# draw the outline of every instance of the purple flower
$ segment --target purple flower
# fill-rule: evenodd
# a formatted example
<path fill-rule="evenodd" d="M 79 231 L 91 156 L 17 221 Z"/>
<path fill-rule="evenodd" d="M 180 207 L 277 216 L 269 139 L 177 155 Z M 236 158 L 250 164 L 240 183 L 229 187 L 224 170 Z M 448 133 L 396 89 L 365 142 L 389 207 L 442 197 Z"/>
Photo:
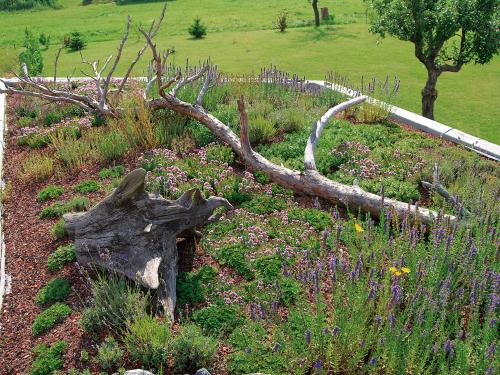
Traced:
<path fill-rule="evenodd" d="M 375 366 L 377 362 L 377 358 L 376 357 L 372 357 L 369 363 L 371 366 Z"/>
<path fill-rule="evenodd" d="M 453 346 L 451 341 L 450 340 L 446 340 L 446 342 L 444 344 L 443 348 L 446 354 L 448 355 L 450 354 L 452 350 L 452 346 Z"/>
<path fill-rule="evenodd" d="M 305 334 L 305 338 L 307 345 L 310 345 L 311 341 L 311 332 L 308 330 L 306 330 Z"/>
<path fill-rule="evenodd" d="M 247 347 L 244 349 L 244 352 L 248 354 L 252 352 L 251 348 Z"/>
<path fill-rule="evenodd" d="M 314 366 L 315 368 L 319 370 L 320 369 L 322 368 L 322 363 L 320 359 L 318 358 L 315 363 Z"/>
<path fill-rule="evenodd" d="M 382 321 L 382 318 L 381 317 L 377 315 L 374 319 L 377 325 L 380 325 Z"/>
<path fill-rule="evenodd" d="M 339 326 L 335 326 L 332 331 L 332 335 L 336 337 L 340 333 L 341 329 Z"/>
<path fill-rule="evenodd" d="M 393 284 L 391 287 L 392 298 L 392 302 L 393 304 L 397 304 L 400 300 L 402 297 L 402 291 L 401 287 L 397 284 Z"/>
<path fill-rule="evenodd" d="M 391 331 L 393 331 L 395 327 L 396 320 L 393 314 L 389 314 L 388 319 L 390 323 Z"/>
<path fill-rule="evenodd" d="M 494 357 L 496 353 L 496 345 L 497 344 L 493 343 L 488 347 L 487 353 L 487 357 L 488 359 L 493 360 Z"/>
<path fill-rule="evenodd" d="M 326 335 L 327 334 L 329 333 L 329 329 L 327 328 L 323 328 L 322 333 Z"/>
<path fill-rule="evenodd" d="M 279 305 L 279 301 L 275 300 L 276 301 L 272 301 L 271 304 L 271 308 L 276 311 L 277 310 L 278 310 Z"/>

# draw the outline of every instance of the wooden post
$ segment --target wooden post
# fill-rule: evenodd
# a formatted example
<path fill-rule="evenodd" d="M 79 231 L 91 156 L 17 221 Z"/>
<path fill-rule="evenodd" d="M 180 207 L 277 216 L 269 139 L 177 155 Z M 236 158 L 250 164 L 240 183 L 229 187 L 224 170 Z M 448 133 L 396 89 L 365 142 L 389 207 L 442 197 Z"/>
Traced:
<path fill-rule="evenodd" d="M 327 21 L 328 21 L 330 17 L 329 15 L 329 11 L 327 7 L 323 7 L 322 9 L 321 7 L 321 14 L 322 20 Z"/>

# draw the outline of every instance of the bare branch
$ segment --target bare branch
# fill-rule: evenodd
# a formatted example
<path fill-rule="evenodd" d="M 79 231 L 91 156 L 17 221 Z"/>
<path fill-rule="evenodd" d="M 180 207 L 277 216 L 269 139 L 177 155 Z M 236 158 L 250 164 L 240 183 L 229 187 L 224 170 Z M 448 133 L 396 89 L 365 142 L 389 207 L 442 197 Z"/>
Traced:
<path fill-rule="evenodd" d="M 141 57 L 148 47 L 147 41 L 140 50 L 139 50 L 129 66 L 125 75 L 123 78 L 117 91 L 118 94 L 122 92 L 125 85 L 128 80 L 133 69 Z M 166 13 L 167 3 L 166 0 L 157 23 L 153 21 L 149 30 L 148 34 L 150 38 L 154 38 L 159 30 L 162 23 Z"/>
<path fill-rule="evenodd" d="M 238 101 L 238 108 L 240 115 L 240 139 L 242 152 L 247 159 L 253 157 L 253 151 L 250 142 L 249 138 L 248 121 L 248 116 L 246 112 L 243 94 Z"/>
<path fill-rule="evenodd" d="M 20 90 L 12 88 L 8 83 L 0 79 L 0 82 L 4 83 L 6 90 L 0 90 L 0 93 L 7 93 L 17 94 L 45 99 L 49 101 L 56 102 L 65 102 L 77 105 L 89 112 L 94 113 L 97 111 L 92 108 L 81 101 L 73 99 L 69 97 L 63 96 L 55 96 L 38 92 L 31 91 L 25 90 Z"/>
<path fill-rule="evenodd" d="M 105 97 L 108 94 L 109 86 L 113 74 L 121 57 L 122 52 L 125 44 L 128 38 L 131 22 L 131 18 L 129 15 L 127 19 L 127 24 L 125 33 L 119 46 L 117 54 L 113 64 L 108 73 L 106 78 L 104 82 L 104 86 L 103 91 Z"/>
<path fill-rule="evenodd" d="M 210 82 L 212 81 L 213 77 L 212 69 L 209 68 L 206 74 L 206 78 L 202 88 L 199 93 L 196 101 L 196 105 L 201 106 L 202 106 L 203 97 L 209 88 L 210 86 Z M 243 98 L 240 99 L 243 100 Z"/>
<path fill-rule="evenodd" d="M 315 157 L 314 153 L 315 151 L 316 145 L 324 128 L 327 124 L 329 120 L 337 114 L 345 110 L 350 107 L 357 105 L 367 100 L 368 96 L 360 96 L 347 101 L 342 103 L 330 109 L 322 116 L 320 120 L 315 123 L 312 130 L 305 149 L 304 158 L 304 163 L 306 170 L 316 170 Z"/>
<path fill-rule="evenodd" d="M 170 94 L 175 97 L 180 89 L 186 85 L 191 83 L 201 78 L 210 68 L 211 67 L 207 64 L 203 66 L 203 67 L 200 71 L 193 75 L 182 79 L 179 82 L 171 91 Z"/>
<path fill-rule="evenodd" d="M 440 182 L 439 177 L 439 172 L 438 163 L 435 163 L 433 169 L 433 182 L 432 184 L 428 182 L 424 181 L 420 182 L 422 186 L 429 190 L 433 190 L 444 198 L 452 203 L 457 211 L 461 211 L 469 216 L 470 213 L 463 205 L 460 201 L 457 196 L 452 195 Z"/>
<path fill-rule="evenodd" d="M 144 31 L 141 27 L 139 30 L 144 36 L 151 50 L 153 58 L 153 60 L 152 60 L 155 65 L 154 69 L 156 74 L 156 80 L 159 90 L 160 95 L 163 97 L 164 93 L 161 89 L 163 85 L 162 84 L 162 63 L 161 58 L 158 54 L 156 49 L 156 45 L 154 44 L 151 36 L 149 32 Z"/>

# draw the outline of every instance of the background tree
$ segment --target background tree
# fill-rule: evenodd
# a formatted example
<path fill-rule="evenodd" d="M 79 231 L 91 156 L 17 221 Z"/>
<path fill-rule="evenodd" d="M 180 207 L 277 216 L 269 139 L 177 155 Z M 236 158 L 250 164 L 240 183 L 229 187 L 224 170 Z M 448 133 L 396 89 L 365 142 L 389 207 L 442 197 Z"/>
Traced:
<path fill-rule="evenodd" d="M 402 40 L 412 42 L 415 46 L 415 55 L 426 68 L 428 73 L 427 83 L 422 91 L 422 115 L 434 120 L 434 105 L 438 94 L 436 88 L 438 77 L 444 72 L 458 72 L 464 64 L 472 62 L 479 64 L 488 63 L 494 55 L 498 53 L 500 31 L 499 10 L 498 0 L 371 0 L 374 12 L 374 19 L 371 31 L 385 37 L 386 33 Z"/>
<path fill-rule="evenodd" d="M 312 5 L 314 13 L 315 19 L 315 26 L 320 26 L 320 15 L 318 7 L 318 0 L 309 0 L 309 1 Z"/>
<path fill-rule="evenodd" d="M 43 67 L 43 60 L 38 40 L 33 33 L 26 29 L 25 32 L 25 38 L 23 44 L 25 50 L 19 54 L 19 58 L 20 70 L 21 74 L 24 74 L 23 69 L 23 65 L 26 65 L 27 70 L 29 75 L 35 76 L 41 74 Z"/>

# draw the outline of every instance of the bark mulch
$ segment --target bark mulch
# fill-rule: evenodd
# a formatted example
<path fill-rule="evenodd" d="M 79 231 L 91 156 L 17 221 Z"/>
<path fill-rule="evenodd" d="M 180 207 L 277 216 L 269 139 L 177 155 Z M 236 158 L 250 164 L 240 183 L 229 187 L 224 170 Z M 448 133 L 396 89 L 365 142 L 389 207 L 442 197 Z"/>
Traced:
<path fill-rule="evenodd" d="M 65 340 L 68 344 L 64 357 L 65 363 L 64 370 L 74 367 L 89 367 L 80 363 L 80 353 L 83 348 L 90 353 L 96 353 L 96 344 L 84 332 L 79 325 L 80 314 L 84 305 L 90 294 L 88 281 L 81 273 L 75 263 L 67 265 L 60 271 L 50 273 L 46 266 L 48 256 L 59 246 L 68 242 L 54 240 L 50 233 L 50 229 L 59 219 L 40 219 L 37 215 L 42 208 L 54 202 L 52 201 L 40 203 L 36 200 L 38 192 L 47 185 L 52 184 L 62 185 L 66 192 L 58 199 L 65 200 L 81 194 L 75 193 L 72 186 L 85 179 L 97 179 L 99 166 L 88 167 L 74 172 L 60 166 L 57 173 L 48 180 L 41 182 L 29 181 L 24 183 L 19 177 L 19 171 L 22 160 L 32 151 L 25 147 L 18 146 L 10 131 L 7 135 L 4 172 L 5 178 L 10 187 L 4 206 L 4 233 L 6 248 L 6 272 L 12 277 L 12 291 L 5 297 L 0 319 L 0 374 L 27 374 L 33 359 L 32 348 L 39 343 L 52 344 L 59 340 Z M 49 331 L 36 337 L 31 334 L 31 325 L 38 314 L 44 309 L 35 302 L 35 297 L 40 288 L 47 284 L 54 276 L 68 279 L 72 285 L 72 292 L 66 302 L 73 310 L 72 314 Z M 92 203 L 102 199 L 106 193 L 101 191 L 87 195 Z M 8 112 L 8 124 L 12 127 L 14 122 L 12 114 Z"/>

